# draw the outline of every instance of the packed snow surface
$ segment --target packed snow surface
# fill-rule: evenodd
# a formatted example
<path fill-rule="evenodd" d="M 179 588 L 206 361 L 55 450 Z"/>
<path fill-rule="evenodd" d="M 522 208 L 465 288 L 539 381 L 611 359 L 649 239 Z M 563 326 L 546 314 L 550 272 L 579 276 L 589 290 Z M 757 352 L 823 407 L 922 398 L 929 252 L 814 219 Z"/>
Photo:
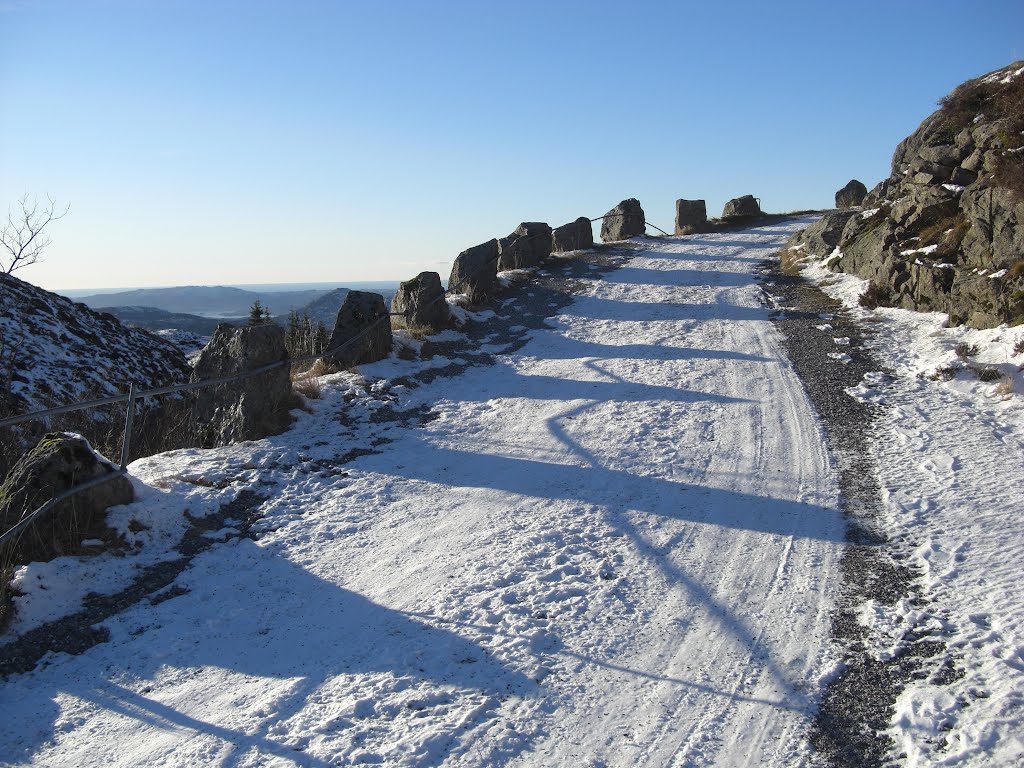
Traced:
<path fill-rule="evenodd" d="M 285 435 L 215 450 L 167 453 L 131 464 L 140 500 L 109 515 L 138 549 L 127 557 L 100 556 L 104 569 L 55 561 L 20 569 L 17 633 L 53 616 L 43 605 L 57 592 L 64 611 L 75 610 L 85 591 L 112 589 L 146 562 L 179 557 L 172 549 L 191 518 L 207 516 L 247 489 L 265 497 L 251 538 L 238 536 L 239 521 L 228 521 L 164 595 L 134 605 L 103 622 L 111 637 L 78 656 L 48 655 L 36 669 L 0 684 L 0 758 L 7 764 L 59 766 L 327 766 L 356 764 L 482 766 L 795 766 L 811 761 L 805 737 L 823 687 L 837 667 L 828 638 L 843 538 L 836 479 L 818 422 L 783 352 L 753 274 L 758 263 L 776 252 L 797 225 L 788 223 L 714 235 L 643 242 L 625 267 L 586 279 L 581 294 L 517 351 L 415 387 L 394 380 L 438 361 L 389 361 L 321 379 L 323 394 Z M 373 448 L 375 453 L 340 462 L 353 448 Z M 936 483 L 953 470 L 937 460 Z M 514 301 L 499 310 L 514 317 Z"/>

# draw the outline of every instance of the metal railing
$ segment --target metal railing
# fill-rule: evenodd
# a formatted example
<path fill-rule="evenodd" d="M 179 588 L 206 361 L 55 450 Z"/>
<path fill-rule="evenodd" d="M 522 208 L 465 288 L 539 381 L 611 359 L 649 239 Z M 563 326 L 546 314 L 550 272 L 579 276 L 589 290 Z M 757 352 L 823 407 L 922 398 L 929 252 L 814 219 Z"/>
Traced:
<path fill-rule="evenodd" d="M 286 358 L 254 369 L 212 379 L 166 385 L 136 392 L 135 383 L 130 383 L 127 393 L 52 408 L 42 409 L 0 419 L 0 429 L 28 421 L 43 420 L 51 416 L 127 402 L 119 465 L 110 464 L 112 471 L 61 492 L 24 517 L 10 529 L 0 535 L 0 549 L 19 536 L 27 528 L 53 510 L 58 504 L 79 493 L 126 474 L 130 451 L 131 433 L 136 401 L 161 395 L 192 391 L 214 386 L 218 386 L 258 376 L 286 365 L 290 367 L 332 358 L 367 335 L 382 323 L 396 316 L 407 316 L 406 312 L 386 312 L 355 335 L 334 347 L 319 353 Z M 465 281 L 487 272 L 500 259 L 500 255 L 495 259 L 489 259 Z M 512 245 L 540 237 L 550 236 L 550 232 L 536 235 L 521 236 L 512 241 Z M 591 218 L 591 222 L 634 214 L 608 214 L 599 217 Z M 446 292 L 424 306 L 428 307 L 447 298 Z M 668 236 L 663 230 L 644 221 L 648 225 Z"/>

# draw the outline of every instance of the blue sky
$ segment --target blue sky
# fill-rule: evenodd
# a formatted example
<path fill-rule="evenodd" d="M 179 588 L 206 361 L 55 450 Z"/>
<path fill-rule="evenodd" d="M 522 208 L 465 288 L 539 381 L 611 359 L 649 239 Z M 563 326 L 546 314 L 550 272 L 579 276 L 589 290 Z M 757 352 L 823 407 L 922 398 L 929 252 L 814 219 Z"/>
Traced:
<path fill-rule="evenodd" d="M 772 212 L 831 205 L 834 191 L 855 176 L 871 187 L 886 175 L 893 149 L 957 83 L 1024 57 L 1024 2 L 726 2 L 426 2 L 118 0 L 0 0 L 0 211 L 27 192 L 71 204 L 69 216 L 54 224 L 46 259 L 15 274 L 50 289 L 158 285 L 406 279 L 427 268 L 446 274 L 457 252 L 534 219 L 558 225 L 582 215 L 599 216 L 625 197 L 638 197 L 651 223 L 670 230 L 675 198 L 704 198 L 715 215 L 728 198 L 751 192 Z"/>

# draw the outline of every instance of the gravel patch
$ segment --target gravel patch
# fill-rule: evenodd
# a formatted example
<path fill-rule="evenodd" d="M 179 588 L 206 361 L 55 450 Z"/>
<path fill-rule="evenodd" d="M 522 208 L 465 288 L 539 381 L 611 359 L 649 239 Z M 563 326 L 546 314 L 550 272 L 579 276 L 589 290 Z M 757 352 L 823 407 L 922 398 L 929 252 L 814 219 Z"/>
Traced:
<path fill-rule="evenodd" d="M 787 354 L 826 430 L 829 447 L 840 474 L 841 508 L 846 520 L 847 545 L 841 560 L 843 587 L 832 620 L 832 636 L 844 659 L 844 669 L 827 687 L 810 734 L 810 741 L 827 765 L 849 768 L 890 765 L 894 741 L 883 732 L 889 727 L 897 697 L 909 680 L 929 673 L 929 660 L 941 656 L 945 646 L 932 638 L 905 636 L 902 651 L 884 662 L 871 654 L 866 630 L 857 619 L 858 608 L 868 601 L 890 606 L 905 598 L 918 605 L 922 602 L 916 582 L 917 574 L 891 554 L 881 523 L 882 501 L 877 471 L 868 447 L 875 423 L 874 408 L 850 397 L 845 389 L 856 386 L 868 372 L 886 372 L 862 344 L 869 330 L 855 324 L 840 304 L 799 277 L 783 273 L 776 261 L 762 265 L 763 287 L 776 324 L 783 335 Z"/>

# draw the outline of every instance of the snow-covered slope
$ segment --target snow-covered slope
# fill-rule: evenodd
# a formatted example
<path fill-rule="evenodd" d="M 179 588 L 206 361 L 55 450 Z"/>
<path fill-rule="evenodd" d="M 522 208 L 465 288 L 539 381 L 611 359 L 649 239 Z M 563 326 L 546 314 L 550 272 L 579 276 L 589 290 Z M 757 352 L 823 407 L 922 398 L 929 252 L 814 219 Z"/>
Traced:
<path fill-rule="evenodd" d="M 171 549 L 186 525 L 249 491 L 265 496 L 248 537 L 238 538 L 243 510 L 188 546 L 194 557 L 166 592 L 113 615 L 102 624 L 110 638 L 77 656 L 50 655 L 32 672 L 11 677 L 0 689 L 6 723 L 0 752 L 9 763 L 55 766 L 144 765 L 320 766 L 377 763 L 392 765 L 800 765 L 808 760 L 804 737 L 824 680 L 834 666 L 827 641 L 842 535 L 836 485 L 815 417 L 781 349 L 751 272 L 793 232 L 792 224 L 696 239 L 646 242 L 625 267 L 583 280 L 582 295 L 536 331 L 513 325 L 526 344 L 489 344 L 496 362 L 418 384 L 403 379 L 418 365 L 394 360 L 323 379 L 323 395 L 288 434 L 216 450 L 169 453 L 132 464 L 141 500 L 110 513 L 147 564 L 180 556 Z M 19 632 L 46 618 L 42 602 L 60 596 L 63 611 L 74 611 L 84 587 L 59 561 L 20 570 Z M 142 566 L 106 555 L 102 589 L 113 590 Z M 441 372 L 466 361 L 432 358 L 418 366 Z M 515 322 L 514 301 L 490 322 Z"/>
<path fill-rule="evenodd" d="M 820 263 L 810 263 L 804 273 L 849 307 L 849 312 L 874 331 L 868 338 L 875 354 L 888 365 L 895 376 L 870 376 L 850 394 L 877 405 L 880 416 L 873 447 L 895 550 L 920 573 L 920 600 L 903 600 L 894 609 L 872 604 L 862 607 L 861 618 L 873 636 L 870 651 L 883 660 L 901 652 L 904 635 L 931 637 L 941 645 L 942 657 L 933 665 L 947 673 L 911 680 L 898 701 L 890 732 L 904 766 L 1007 766 L 1024 764 L 1024 584 L 1019 569 L 1024 543 L 1024 400 L 1024 326 L 977 330 L 948 326 L 948 315 L 887 308 L 864 310 L 857 302 L 867 283 L 853 276 L 832 274 Z M 1000 379 L 981 381 L 977 371 L 998 372 Z"/>
<path fill-rule="evenodd" d="M 3 361 L 3 376 L 10 374 L 12 402 L 6 404 L 0 416 L 63 405 L 126 391 L 129 383 L 146 388 L 188 379 L 189 370 L 183 354 L 177 347 L 153 334 L 123 325 L 113 316 L 97 312 L 9 275 L 0 274 L 0 351 Z"/>

